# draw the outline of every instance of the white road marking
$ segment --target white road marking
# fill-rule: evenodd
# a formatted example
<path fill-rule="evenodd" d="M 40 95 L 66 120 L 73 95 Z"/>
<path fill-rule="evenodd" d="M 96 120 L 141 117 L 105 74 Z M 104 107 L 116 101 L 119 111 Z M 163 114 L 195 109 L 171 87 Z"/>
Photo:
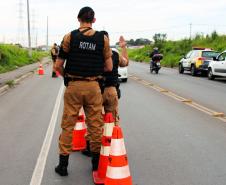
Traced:
<path fill-rule="evenodd" d="M 57 119 L 60 106 L 61 100 L 63 93 L 64 88 L 63 84 L 62 84 L 57 97 L 56 100 L 52 115 L 47 132 L 41 149 L 35 168 L 33 172 L 32 178 L 30 184 L 31 185 L 40 185 L 42 181 L 44 171 L 46 162 L 48 155 L 54 132 Z"/>

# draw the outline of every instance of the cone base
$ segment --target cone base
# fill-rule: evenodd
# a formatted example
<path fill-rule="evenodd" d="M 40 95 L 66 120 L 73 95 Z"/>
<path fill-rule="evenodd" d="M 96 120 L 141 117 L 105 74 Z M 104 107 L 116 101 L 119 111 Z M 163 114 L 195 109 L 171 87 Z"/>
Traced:
<path fill-rule="evenodd" d="M 100 178 L 98 175 L 98 171 L 94 171 L 92 172 L 93 178 L 93 180 L 96 185 L 104 185 L 105 179 L 106 178 Z"/>

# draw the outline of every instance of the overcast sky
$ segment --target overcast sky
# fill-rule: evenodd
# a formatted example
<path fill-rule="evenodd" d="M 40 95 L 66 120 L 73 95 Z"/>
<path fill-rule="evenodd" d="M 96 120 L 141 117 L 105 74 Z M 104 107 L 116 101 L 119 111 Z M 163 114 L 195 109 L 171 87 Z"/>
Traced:
<path fill-rule="evenodd" d="M 95 10 L 97 22 L 92 26 L 99 31 L 104 29 L 109 32 L 112 45 L 116 42 L 120 35 L 124 35 L 127 40 L 131 39 L 144 38 L 152 39 L 154 33 L 166 33 L 169 39 L 174 40 L 190 36 L 190 28 L 189 24 L 192 23 L 192 35 L 198 32 L 205 34 L 210 33 L 215 30 L 222 34 L 226 34 L 226 0 L 140 0 L 116 0 L 112 1 L 108 0 L 29 0 L 30 4 L 31 18 L 32 45 L 35 45 L 36 36 L 38 44 L 46 44 L 46 23 L 47 15 L 49 18 L 49 44 L 56 42 L 59 44 L 65 34 L 79 27 L 77 20 L 78 11 L 85 6 L 90 6 Z M 24 45 L 27 45 L 27 31 L 26 0 L 5 0 L 0 2 L 0 42 L 18 42 L 19 39 Z M 22 11 L 23 19 L 19 19 L 19 1 L 23 2 Z"/>

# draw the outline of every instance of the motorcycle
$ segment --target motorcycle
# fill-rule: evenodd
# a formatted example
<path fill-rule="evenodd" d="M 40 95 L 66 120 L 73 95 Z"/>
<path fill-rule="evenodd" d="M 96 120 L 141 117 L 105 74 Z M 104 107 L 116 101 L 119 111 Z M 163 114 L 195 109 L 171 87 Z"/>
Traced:
<path fill-rule="evenodd" d="M 157 75 L 160 69 L 161 69 L 161 65 L 160 61 L 163 59 L 163 55 L 161 54 L 155 54 L 152 58 L 151 62 L 150 63 L 150 71 L 152 74 L 154 70 Z"/>

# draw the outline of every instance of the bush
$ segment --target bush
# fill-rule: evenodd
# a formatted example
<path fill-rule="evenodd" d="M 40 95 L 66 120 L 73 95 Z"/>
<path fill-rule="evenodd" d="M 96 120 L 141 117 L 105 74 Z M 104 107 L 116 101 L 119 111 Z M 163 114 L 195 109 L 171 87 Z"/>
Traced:
<path fill-rule="evenodd" d="M 19 46 L 14 45 L 0 44 L 0 73 L 2 73 L 13 70 L 19 67 L 36 62 L 45 56 L 49 55 L 45 52 L 32 51 L 32 56 L 30 59 L 27 49 L 20 48 Z"/>
<path fill-rule="evenodd" d="M 152 52 L 154 47 L 158 47 L 160 51 L 164 56 L 163 60 L 162 61 L 162 65 L 168 67 L 174 67 L 178 66 L 179 61 L 187 52 L 191 50 L 193 46 L 212 48 L 213 49 L 220 52 L 226 49 L 226 35 L 219 35 L 215 32 L 214 32 L 210 35 L 205 36 L 198 34 L 197 34 L 195 38 L 192 40 L 188 39 L 184 39 L 177 41 L 165 41 L 160 44 L 159 43 L 155 43 L 151 45 L 149 45 L 141 49 L 129 49 L 128 53 L 131 60 L 149 62 L 150 60 L 149 56 L 150 52 Z"/>

